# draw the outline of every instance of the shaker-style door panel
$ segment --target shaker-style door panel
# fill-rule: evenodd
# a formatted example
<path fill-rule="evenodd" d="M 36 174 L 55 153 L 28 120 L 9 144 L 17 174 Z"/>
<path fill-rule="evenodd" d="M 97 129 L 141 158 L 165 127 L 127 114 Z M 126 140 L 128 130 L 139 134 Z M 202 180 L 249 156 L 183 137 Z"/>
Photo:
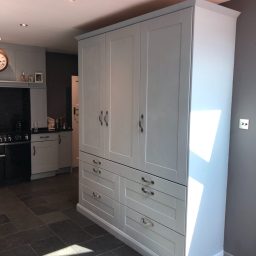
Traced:
<path fill-rule="evenodd" d="M 141 69 L 140 120 L 143 130 L 140 137 L 142 166 L 145 171 L 152 173 L 158 176 L 184 184 L 186 183 L 187 161 L 186 157 L 187 144 L 189 105 L 189 101 L 191 34 L 192 29 L 191 27 L 192 11 L 189 9 L 144 22 L 141 26 L 142 31 L 141 40 Z"/>
<path fill-rule="evenodd" d="M 79 90 L 79 98 L 81 114 L 79 116 L 80 134 L 80 150 L 90 153 L 103 156 L 104 150 L 104 141 L 103 134 L 104 130 L 103 123 L 103 116 L 105 93 L 104 94 L 105 84 L 105 35 L 101 35 L 96 37 L 90 38 L 79 42 L 79 79 L 80 83 Z"/>
<path fill-rule="evenodd" d="M 137 161 L 139 144 L 138 143 L 139 135 L 137 123 L 138 123 L 138 98 L 140 82 L 140 36 L 139 25 L 136 24 L 127 28 L 120 29 L 106 34 L 106 69 L 107 107 L 104 118 L 106 129 L 106 149 L 106 157 L 111 160 L 124 164 L 135 167 Z"/>

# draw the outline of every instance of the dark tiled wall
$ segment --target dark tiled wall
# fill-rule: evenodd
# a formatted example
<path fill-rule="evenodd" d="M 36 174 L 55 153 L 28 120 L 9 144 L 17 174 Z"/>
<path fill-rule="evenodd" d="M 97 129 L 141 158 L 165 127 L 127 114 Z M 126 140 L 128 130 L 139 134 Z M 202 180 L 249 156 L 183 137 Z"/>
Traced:
<path fill-rule="evenodd" d="M 78 59 L 77 55 L 64 54 L 47 52 L 46 55 L 46 71 L 47 79 L 46 77 L 47 87 L 47 98 L 48 116 L 55 118 L 55 119 L 59 117 L 63 117 L 67 120 L 68 124 L 71 124 L 72 117 L 71 108 L 71 75 L 78 75 Z"/>
<path fill-rule="evenodd" d="M 30 131 L 30 96 L 29 89 L 13 88 L 0 88 L 0 132 L 4 133 L 14 131 L 18 128 L 16 128 L 17 121 L 22 121 L 22 130 L 26 131 Z"/>

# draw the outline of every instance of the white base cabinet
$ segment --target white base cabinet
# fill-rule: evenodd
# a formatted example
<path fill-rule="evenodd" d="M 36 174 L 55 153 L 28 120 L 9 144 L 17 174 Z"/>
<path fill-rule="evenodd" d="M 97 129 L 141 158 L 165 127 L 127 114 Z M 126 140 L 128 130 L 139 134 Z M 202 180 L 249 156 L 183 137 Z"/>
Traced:
<path fill-rule="evenodd" d="M 58 167 L 60 169 L 70 167 L 71 169 L 72 163 L 72 133 L 69 131 L 65 132 L 59 132 L 58 135 L 58 145 L 59 143 L 58 154 L 59 159 L 58 162 L 59 162 Z"/>
<path fill-rule="evenodd" d="M 240 13 L 204 0 L 188 0 L 172 6 L 79 36 L 79 100 L 80 104 L 79 125 L 79 199 L 78 210 L 108 230 L 144 255 L 157 256 L 213 256 L 223 251 L 230 122 L 235 43 L 236 19 Z"/>
<path fill-rule="evenodd" d="M 31 139 L 31 155 L 32 179 L 45 178 L 43 177 L 53 176 L 57 173 L 66 172 L 66 170 L 70 171 L 72 164 L 72 135 L 70 131 L 65 131 L 67 132 L 51 133 L 32 134 Z"/>
<path fill-rule="evenodd" d="M 57 170 L 58 168 L 58 138 L 57 134 L 38 134 L 36 135 L 32 135 L 31 149 L 32 161 L 31 159 L 32 171 L 32 176 L 35 174 L 43 173 Z"/>

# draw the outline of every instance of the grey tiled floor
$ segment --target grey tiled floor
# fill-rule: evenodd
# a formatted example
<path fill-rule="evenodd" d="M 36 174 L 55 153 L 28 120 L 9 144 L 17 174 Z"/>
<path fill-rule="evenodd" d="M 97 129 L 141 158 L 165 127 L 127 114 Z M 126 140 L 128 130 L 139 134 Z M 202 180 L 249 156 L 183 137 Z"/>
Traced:
<path fill-rule="evenodd" d="M 140 255 L 85 217 L 78 213 L 75 208 L 78 198 L 78 175 L 76 170 L 71 174 L 64 174 L 49 178 L 16 185 L 7 187 L 0 188 L 0 256 L 18 256 L 53 255 L 80 255 L 90 256 L 94 255 L 109 256 L 138 256 Z"/>

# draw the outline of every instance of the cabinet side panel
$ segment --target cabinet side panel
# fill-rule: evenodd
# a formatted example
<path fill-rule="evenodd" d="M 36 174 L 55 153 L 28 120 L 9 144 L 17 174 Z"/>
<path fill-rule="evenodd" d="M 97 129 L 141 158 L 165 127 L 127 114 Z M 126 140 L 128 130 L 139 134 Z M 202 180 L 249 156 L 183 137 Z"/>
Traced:
<path fill-rule="evenodd" d="M 187 228 L 186 255 L 192 256 L 203 255 L 215 255 L 223 250 L 224 225 L 225 219 L 226 189 L 227 181 L 230 123 L 234 59 L 236 19 L 199 7 L 195 8 L 192 80 L 191 103 L 190 126 L 189 178 L 188 185 Z"/>

